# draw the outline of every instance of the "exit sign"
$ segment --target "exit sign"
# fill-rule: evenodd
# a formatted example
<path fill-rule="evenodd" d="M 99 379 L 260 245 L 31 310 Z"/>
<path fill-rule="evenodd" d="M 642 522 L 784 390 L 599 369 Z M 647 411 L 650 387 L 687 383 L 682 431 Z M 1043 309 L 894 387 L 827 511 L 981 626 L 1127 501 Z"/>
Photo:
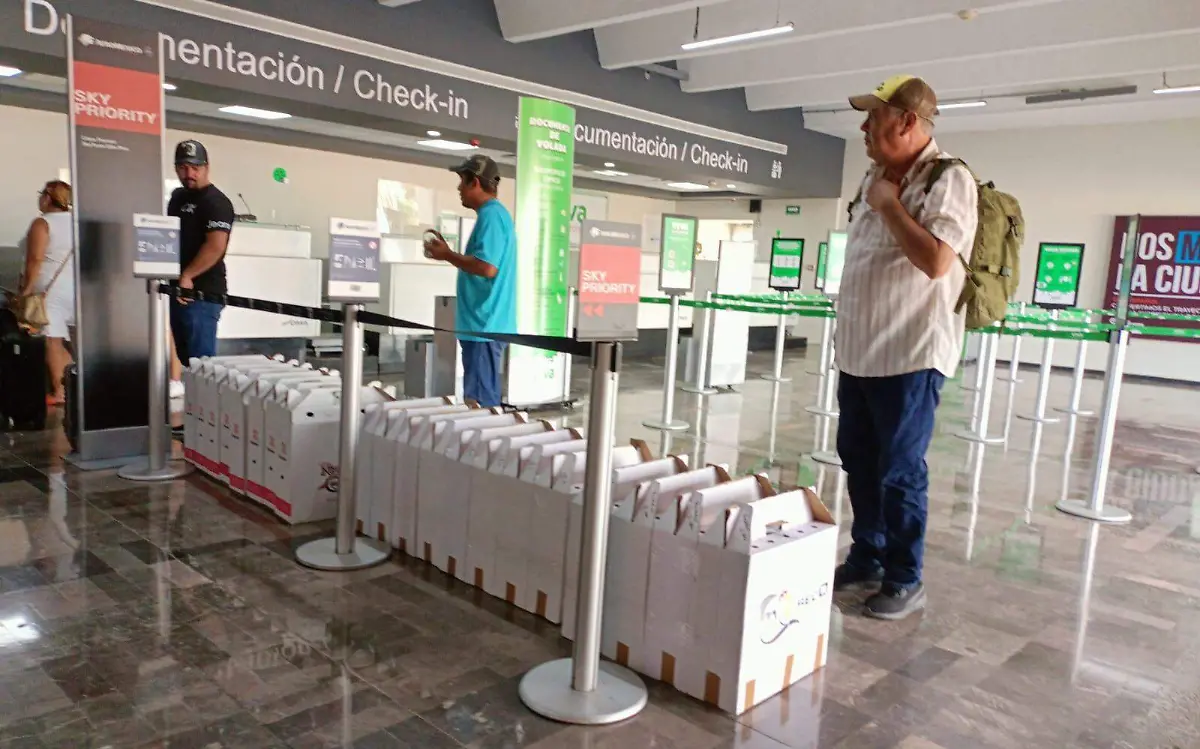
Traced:
<path fill-rule="evenodd" d="M 786 208 L 786 215 L 800 215 L 801 211 L 801 206 L 797 205 L 788 205 Z"/>

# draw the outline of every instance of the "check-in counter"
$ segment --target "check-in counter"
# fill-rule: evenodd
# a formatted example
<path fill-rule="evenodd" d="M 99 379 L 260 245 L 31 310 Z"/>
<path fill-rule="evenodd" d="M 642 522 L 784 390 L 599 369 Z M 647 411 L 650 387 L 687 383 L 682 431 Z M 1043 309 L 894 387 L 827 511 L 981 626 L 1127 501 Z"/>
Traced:
<path fill-rule="evenodd" d="M 320 260 L 312 258 L 312 234 L 306 227 L 238 221 L 233 227 L 225 259 L 229 294 L 320 308 L 322 299 L 322 268 Z M 218 329 L 218 338 L 223 340 L 311 338 L 320 334 L 320 322 L 265 312 L 228 307 L 222 314 Z"/>
<path fill-rule="evenodd" d="M 381 239 L 381 261 L 383 266 L 381 283 L 380 302 L 366 305 L 368 310 L 389 316 L 429 325 L 434 325 L 435 298 L 439 296 L 455 296 L 458 270 L 447 263 L 430 260 L 424 256 L 421 235 L 400 235 L 386 234 Z M 388 332 L 392 335 L 426 334 L 425 331 L 407 328 L 391 328 Z"/>

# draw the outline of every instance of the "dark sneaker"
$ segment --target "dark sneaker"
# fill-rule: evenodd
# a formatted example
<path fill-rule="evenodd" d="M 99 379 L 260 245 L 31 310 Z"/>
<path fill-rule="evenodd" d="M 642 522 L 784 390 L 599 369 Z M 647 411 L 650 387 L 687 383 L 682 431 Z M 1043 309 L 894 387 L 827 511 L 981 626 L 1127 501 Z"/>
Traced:
<path fill-rule="evenodd" d="M 887 620 L 900 620 L 924 608 L 926 603 L 926 595 L 922 583 L 913 588 L 901 588 L 891 585 L 884 585 L 880 592 L 868 598 L 864 604 L 866 616 Z"/>
<path fill-rule="evenodd" d="M 879 585 L 883 578 L 883 572 L 880 568 L 873 571 L 865 571 L 858 567 L 843 563 L 836 568 L 834 582 L 834 592 L 840 592 L 873 588 Z"/>

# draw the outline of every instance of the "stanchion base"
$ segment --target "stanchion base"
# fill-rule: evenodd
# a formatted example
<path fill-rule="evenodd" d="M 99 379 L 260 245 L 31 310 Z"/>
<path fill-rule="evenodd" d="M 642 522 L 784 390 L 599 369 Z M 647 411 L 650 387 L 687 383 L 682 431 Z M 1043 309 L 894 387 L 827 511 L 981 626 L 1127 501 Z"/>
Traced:
<path fill-rule="evenodd" d="M 1024 415 L 1018 414 L 1016 418 L 1026 421 L 1042 424 L 1053 424 L 1058 423 L 1062 420 L 1058 417 L 1044 416 L 1040 417 L 1033 415 Z"/>
<path fill-rule="evenodd" d="M 761 375 L 760 378 L 767 381 L 783 383 L 792 382 L 792 377 L 778 376 L 772 375 Z"/>
<path fill-rule="evenodd" d="M 984 437 L 969 431 L 965 430 L 954 433 L 954 437 L 977 444 L 990 445 L 998 445 L 1003 444 L 1007 441 L 1003 436 L 995 437 Z"/>
<path fill-rule="evenodd" d="M 1097 510 L 1093 509 L 1090 504 L 1081 500 L 1062 500 L 1055 504 L 1057 510 L 1063 513 L 1098 522 L 1113 524 L 1122 524 L 1129 523 L 1132 519 L 1131 513 L 1121 509 L 1106 506 Z"/>
<path fill-rule="evenodd" d="M 716 395 L 719 391 L 714 388 L 701 388 L 690 385 L 685 385 L 680 387 L 680 390 L 692 394 L 704 396 Z"/>
<path fill-rule="evenodd" d="M 1024 380 L 1020 378 L 1005 377 L 997 378 L 999 382 L 1018 384 L 1024 383 Z"/>
<path fill-rule="evenodd" d="M 642 423 L 644 427 L 661 431 L 669 431 L 674 432 L 687 430 L 690 426 L 688 422 L 675 420 L 669 422 L 657 421 L 646 421 Z"/>
<path fill-rule="evenodd" d="M 1076 409 L 1066 408 L 1055 408 L 1054 410 L 1059 413 L 1076 416 L 1091 416 L 1096 415 L 1094 411 Z"/>
<path fill-rule="evenodd" d="M 391 556 L 391 546 L 360 536 L 355 541 L 353 552 L 339 555 L 336 551 L 336 539 L 331 537 L 309 542 L 296 549 L 295 554 L 296 561 L 302 565 L 314 569 L 325 571 L 349 571 L 367 568 L 381 564 Z"/>
<path fill-rule="evenodd" d="M 148 459 L 141 459 L 124 466 L 117 473 L 118 477 L 125 480 L 137 482 L 166 482 L 184 477 L 193 472 L 194 466 L 183 461 L 167 461 L 162 468 L 152 471 L 150 468 Z"/>
<path fill-rule="evenodd" d="M 805 407 L 805 411 L 813 415 L 828 418 L 839 418 L 841 412 L 834 410 L 826 410 L 816 406 Z"/>
<path fill-rule="evenodd" d="M 811 457 L 815 462 L 836 467 L 840 467 L 843 465 L 840 457 L 836 452 L 828 451 L 814 452 Z"/>
<path fill-rule="evenodd" d="M 589 692 L 579 692 L 572 688 L 573 662 L 569 657 L 538 665 L 525 674 L 519 685 L 519 698 L 530 710 L 552 720 L 579 725 L 607 725 L 632 718 L 644 709 L 648 700 L 647 689 L 639 677 L 630 670 L 605 661 L 600 661 L 596 690 Z"/>

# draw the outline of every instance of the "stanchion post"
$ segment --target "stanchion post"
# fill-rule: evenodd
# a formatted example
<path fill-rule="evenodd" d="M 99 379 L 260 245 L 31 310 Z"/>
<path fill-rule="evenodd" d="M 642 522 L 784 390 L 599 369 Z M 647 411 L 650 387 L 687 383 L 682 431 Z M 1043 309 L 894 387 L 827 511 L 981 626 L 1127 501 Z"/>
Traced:
<path fill-rule="evenodd" d="M 988 445 L 1002 444 L 1007 437 L 989 437 L 990 415 L 995 378 L 994 374 L 997 355 L 1000 344 L 999 333 L 982 333 L 977 365 L 983 374 L 981 388 L 977 395 L 977 412 L 973 415 L 971 429 L 955 434 L 959 438 L 972 442 Z"/>
<path fill-rule="evenodd" d="M 983 344 L 982 335 L 972 332 L 968 332 L 968 343 L 967 347 L 969 350 L 969 345 L 970 335 L 980 335 L 980 341 L 979 348 L 976 353 L 974 369 L 974 380 L 973 385 L 967 386 L 964 381 L 961 388 L 970 392 L 977 392 L 981 389 L 983 380 L 983 364 L 982 366 Z"/>
<path fill-rule="evenodd" d="M 824 378 L 827 373 L 829 362 L 829 351 L 832 340 L 832 328 L 834 320 L 832 316 L 828 316 L 823 319 L 821 346 L 820 350 L 818 367 L 818 371 L 809 371 L 809 375 L 818 375 Z"/>
<path fill-rule="evenodd" d="M 1055 339 L 1047 336 L 1044 340 L 1041 365 L 1039 371 L 1038 387 L 1033 414 L 1019 417 L 1025 420 L 1046 424 L 1056 423 L 1060 420 L 1056 417 L 1046 416 L 1046 408 L 1052 371 L 1054 346 Z M 1051 314 L 1051 328 L 1057 318 L 1057 310 Z"/>
<path fill-rule="evenodd" d="M 1062 512 L 1091 520 L 1108 523 L 1129 523 L 1132 518 L 1130 513 L 1119 508 L 1105 507 L 1105 501 L 1125 359 L 1129 335 L 1128 329 L 1118 329 L 1110 334 L 1108 362 L 1096 444 L 1092 466 L 1092 483 L 1089 501 L 1075 500 L 1061 500 L 1055 507 Z"/>
<path fill-rule="evenodd" d="M 778 320 L 776 334 L 773 373 L 762 378 L 776 382 L 790 382 L 791 378 L 784 377 L 782 373 L 786 339 L 786 328 L 787 316 L 786 312 L 780 312 Z M 784 290 L 781 294 L 781 303 L 786 304 L 790 293 Z"/>
<path fill-rule="evenodd" d="M 520 682 L 519 695 L 524 704 L 536 713 L 557 721 L 582 725 L 602 725 L 626 720 L 640 712 L 647 703 L 647 688 L 631 670 L 600 660 L 600 651 L 608 523 L 611 507 L 612 453 L 620 356 L 620 343 L 596 342 L 593 351 L 591 389 L 579 582 L 576 616 L 576 636 L 572 658 L 549 661 L 529 671 Z"/>
<path fill-rule="evenodd" d="M 129 464 L 118 471 L 118 476 L 123 479 L 139 482 L 156 482 L 169 481 L 188 475 L 192 470 L 192 465 L 179 461 L 167 461 L 171 448 L 167 428 L 167 383 L 169 374 L 167 343 L 170 298 L 158 291 L 159 280 L 147 280 L 150 329 L 149 351 L 148 454 L 146 459 Z"/>
<path fill-rule="evenodd" d="M 337 523 L 334 537 L 312 541 L 299 547 L 295 553 L 296 560 L 304 566 L 327 571 L 345 571 L 361 569 L 377 565 L 385 561 L 391 554 L 390 545 L 356 535 L 355 465 L 359 432 L 359 398 L 363 377 L 363 329 L 357 317 L 362 310 L 362 304 L 343 304 L 343 370 L 341 384 L 341 412 L 339 458 Z"/>
<path fill-rule="evenodd" d="M 668 291 L 669 305 L 663 399 L 662 416 L 661 421 L 647 421 L 642 423 L 646 427 L 663 431 L 685 431 L 689 426 L 688 422 L 674 419 L 673 414 L 677 372 L 680 300 L 677 292 Z"/>
<path fill-rule="evenodd" d="M 698 345 L 697 353 L 698 357 L 696 369 L 696 382 L 691 385 L 685 385 L 681 388 L 687 392 L 703 396 L 717 394 L 717 390 L 708 386 L 708 358 L 711 339 L 715 322 L 716 309 L 707 308 L 707 322 L 704 328 L 704 333 L 698 342 L 693 339 L 694 343 Z M 712 291 L 705 294 L 705 302 L 712 302 Z M 693 332 L 698 328 L 693 322 Z"/>
<path fill-rule="evenodd" d="M 1072 386 L 1069 405 L 1064 409 L 1056 409 L 1057 411 L 1074 416 L 1085 416 L 1092 415 L 1091 411 L 1080 409 L 1086 363 L 1087 339 L 1079 340 L 1072 381 Z"/>

